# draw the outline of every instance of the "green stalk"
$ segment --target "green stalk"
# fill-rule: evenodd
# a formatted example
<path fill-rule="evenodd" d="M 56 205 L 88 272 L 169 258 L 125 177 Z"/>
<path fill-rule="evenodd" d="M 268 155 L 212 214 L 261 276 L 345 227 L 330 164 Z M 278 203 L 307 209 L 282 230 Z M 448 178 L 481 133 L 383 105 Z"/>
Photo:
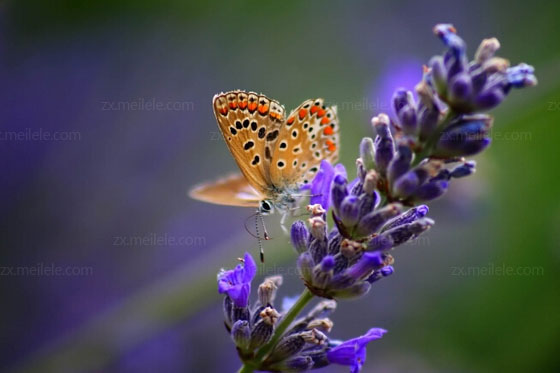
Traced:
<path fill-rule="evenodd" d="M 242 367 L 238 370 L 238 373 L 252 373 L 254 372 L 254 368 L 250 365 L 246 363 L 244 363 Z"/>
<path fill-rule="evenodd" d="M 257 351 L 254 361 L 259 365 L 263 360 L 273 349 L 297 316 L 314 296 L 306 287 L 296 302 L 281 320 L 275 330 L 271 340 Z M 247 370 L 239 372 L 252 372 L 252 370 Z"/>

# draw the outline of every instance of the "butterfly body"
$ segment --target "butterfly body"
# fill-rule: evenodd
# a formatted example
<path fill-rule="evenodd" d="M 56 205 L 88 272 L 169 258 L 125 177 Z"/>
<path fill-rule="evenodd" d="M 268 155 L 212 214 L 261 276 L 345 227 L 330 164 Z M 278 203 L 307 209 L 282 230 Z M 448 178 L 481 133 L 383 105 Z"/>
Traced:
<path fill-rule="evenodd" d="M 256 207 L 258 212 L 269 215 L 275 208 L 284 215 L 296 206 L 300 196 L 300 188 L 311 180 L 317 172 L 321 161 L 325 159 L 333 163 L 338 159 L 338 122 L 336 107 L 326 107 L 322 99 L 307 100 L 287 115 L 283 106 L 277 101 L 256 93 L 237 90 L 215 95 L 213 101 L 214 113 L 221 133 L 241 172 L 215 182 L 202 184 L 191 190 L 190 194 L 193 198 L 216 204 L 250 207 Z"/>

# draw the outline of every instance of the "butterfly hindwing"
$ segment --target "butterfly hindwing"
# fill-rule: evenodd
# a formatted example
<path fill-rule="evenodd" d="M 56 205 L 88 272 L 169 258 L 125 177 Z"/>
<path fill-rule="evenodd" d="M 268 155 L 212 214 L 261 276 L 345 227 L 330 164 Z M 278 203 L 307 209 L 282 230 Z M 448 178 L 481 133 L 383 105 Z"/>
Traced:
<path fill-rule="evenodd" d="M 231 91 L 214 96 L 213 104 L 214 112 L 222 134 L 226 143 L 242 173 L 246 178 L 248 183 L 260 193 L 266 195 L 271 183 L 269 170 L 274 147 L 279 135 L 285 116 L 285 110 L 278 102 L 253 92 L 237 91 Z"/>
<path fill-rule="evenodd" d="M 300 186 L 311 181 L 318 170 L 321 160 L 325 159 L 331 163 L 335 163 L 338 158 L 339 139 L 338 132 L 338 120 L 336 106 L 326 107 L 322 98 L 306 101 L 290 113 L 280 131 L 280 135 L 275 147 L 270 168 L 270 175 L 271 183 L 277 187 L 282 188 L 288 186 Z"/>
<path fill-rule="evenodd" d="M 258 207 L 261 200 L 265 197 L 257 192 L 248 182 L 244 175 L 240 174 L 234 174 L 227 177 L 220 179 L 215 182 L 202 184 L 194 187 L 189 193 L 190 197 L 199 200 L 215 204 L 246 207 Z"/>

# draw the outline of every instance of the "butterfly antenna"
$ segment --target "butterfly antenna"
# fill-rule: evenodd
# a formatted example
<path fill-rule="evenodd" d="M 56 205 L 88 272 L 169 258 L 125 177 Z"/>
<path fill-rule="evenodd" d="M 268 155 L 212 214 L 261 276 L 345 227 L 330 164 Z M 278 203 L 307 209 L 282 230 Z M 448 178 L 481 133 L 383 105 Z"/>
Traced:
<path fill-rule="evenodd" d="M 262 222 L 262 216 L 258 210 L 255 215 L 255 226 L 257 237 L 259 249 L 261 263 L 264 263 L 264 252 L 260 235 L 259 234 L 259 217 L 260 217 Z M 265 240 L 267 236 L 266 229 L 264 233 L 265 235 Z M 263 226 L 264 228 L 264 224 L 263 222 Z"/>
<path fill-rule="evenodd" d="M 257 239 L 261 238 L 258 235 L 258 226 L 257 229 L 257 235 L 251 232 L 247 226 L 247 224 L 248 220 L 257 215 L 257 213 L 250 215 L 245 221 L 244 227 L 248 234 Z"/>
<path fill-rule="evenodd" d="M 263 231 L 264 240 L 270 240 L 270 237 L 266 229 L 266 227 L 263 216 L 260 212 L 258 212 L 259 218 L 260 216 L 261 223 L 263 227 Z"/>

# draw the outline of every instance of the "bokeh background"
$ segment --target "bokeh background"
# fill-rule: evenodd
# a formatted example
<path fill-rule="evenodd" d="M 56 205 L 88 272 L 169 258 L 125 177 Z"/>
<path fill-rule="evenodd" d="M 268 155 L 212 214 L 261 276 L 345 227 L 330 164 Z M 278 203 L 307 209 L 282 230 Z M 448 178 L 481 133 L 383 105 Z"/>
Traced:
<path fill-rule="evenodd" d="M 503 45 L 499 54 L 516 63 L 524 61 L 535 65 L 539 86 L 514 93 L 495 112 L 494 145 L 479 158 L 477 175 L 455 182 L 446 196 L 431 205 L 430 216 L 438 222 L 424 239 L 395 251 L 396 274 L 378 284 L 366 298 L 338 304 L 332 337 L 351 338 L 376 325 L 391 332 L 368 348 L 367 372 L 496 372 L 557 371 L 560 367 L 559 228 L 560 50 L 560 6 L 554 1 L 369 1 L 195 2 L 182 0 L 68 1 L 7 1 L 0 3 L 0 82 L 1 246 L 0 367 L 3 372 L 224 372 L 237 370 L 238 360 L 222 324 L 221 296 L 216 293 L 215 275 L 219 267 L 231 267 L 246 249 L 256 254 L 256 243 L 244 230 L 243 223 L 252 210 L 208 205 L 188 199 L 187 190 L 194 184 L 235 170 L 235 165 L 217 131 L 210 100 L 215 93 L 236 88 L 259 91 L 281 101 L 288 109 L 313 96 L 338 105 L 342 131 L 342 160 L 352 172 L 360 137 L 372 134 L 368 121 L 375 112 L 390 111 L 389 100 L 394 87 L 412 88 L 421 76 L 421 65 L 444 48 L 430 31 L 437 22 L 453 22 L 469 45 L 471 57 L 482 37 L 497 36 Z M 280 272 L 286 276 L 280 296 L 296 296 L 302 288 L 293 268 L 295 256 L 274 217 L 267 221 L 274 239 L 266 244 L 267 266 L 258 276 Z M 496 275 L 494 267 L 513 267 L 514 275 Z M 25 132 L 17 139 L 5 137 L 8 132 Z M 328 372 L 347 371 L 341 367 L 331 367 Z M 54 275 L 43 268 L 61 268 Z"/>

